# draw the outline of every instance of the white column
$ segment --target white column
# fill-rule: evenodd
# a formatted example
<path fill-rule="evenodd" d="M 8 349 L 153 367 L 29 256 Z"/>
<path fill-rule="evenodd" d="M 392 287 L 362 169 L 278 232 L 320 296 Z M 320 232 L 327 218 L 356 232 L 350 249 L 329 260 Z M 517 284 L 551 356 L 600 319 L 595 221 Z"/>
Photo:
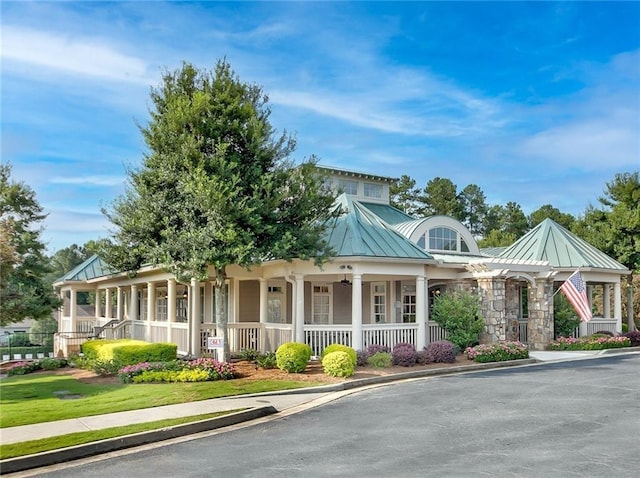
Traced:
<path fill-rule="evenodd" d="M 155 320 L 156 304 L 156 292 L 155 283 L 151 282 L 147 282 L 147 310 L 146 333 L 146 340 L 151 342 L 151 323 Z"/>
<path fill-rule="evenodd" d="M 265 346 L 265 333 L 266 333 L 264 325 L 267 321 L 268 317 L 268 281 L 263 278 L 259 278 L 260 293 L 259 300 L 259 320 L 260 324 L 259 343 L 259 349 L 264 352 Z"/>
<path fill-rule="evenodd" d="M 295 333 L 294 342 L 305 343 L 304 328 L 304 276 L 301 274 L 294 274 L 295 282 L 295 290 L 294 294 L 295 298 L 295 312 L 294 317 L 295 325 L 294 329 Z"/>
<path fill-rule="evenodd" d="M 130 296 L 129 318 L 131 320 L 138 320 L 138 290 L 136 284 L 132 284 L 130 289 L 130 293 L 131 297 Z"/>
<path fill-rule="evenodd" d="M 609 284 L 604 284 L 603 287 L 603 317 L 606 318 L 611 318 L 611 310 L 610 297 L 611 285 Z"/>
<path fill-rule="evenodd" d="M 122 321 L 123 317 L 123 292 L 120 286 L 117 287 L 116 306 L 116 318 L 118 321 Z"/>
<path fill-rule="evenodd" d="M 167 280 L 167 287 L 168 291 L 167 298 L 167 342 L 171 342 L 172 336 L 172 323 L 174 323 L 176 318 L 176 282 L 173 278 Z"/>
<path fill-rule="evenodd" d="M 622 331 L 622 323 L 621 290 L 621 286 L 619 281 L 614 284 L 614 317 L 616 321 L 616 332 L 621 333 Z"/>
<path fill-rule="evenodd" d="M 77 329 L 77 291 L 74 289 L 70 289 L 70 308 L 69 308 L 71 323 L 71 331 L 76 333 Z"/>
<path fill-rule="evenodd" d="M 190 320 L 189 320 L 191 332 L 191 350 L 190 352 L 193 357 L 199 357 L 201 351 L 200 314 L 201 316 L 200 295 L 200 283 L 193 279 L 191 281 L 191 290 L 189 295 L 192 298 L 191 303 L 192 307 L 191 308 Z"/>
<path fill-rule="evenodd" d="M 426 300 L 425 302 L 426 293 L 425 289 L 426 281 L 424 276 L 416 276 L 416 311 L 417 333 L 417 339 L 416 348 L 419 352 L 424 349 L 426 345 Z"/>
<path fill-rule="evenodd" d="M 107 319 L 111 319 L 112 317 L 111 292 L 111 288 L 107 288 L 105 291 L 105 318 Z"/>
<path fill-rule="evenodd" d="M 354 273 L 352 276 L 352 346 L 356 351 L 363 349 L 362 307 L 362 275 Z"/>

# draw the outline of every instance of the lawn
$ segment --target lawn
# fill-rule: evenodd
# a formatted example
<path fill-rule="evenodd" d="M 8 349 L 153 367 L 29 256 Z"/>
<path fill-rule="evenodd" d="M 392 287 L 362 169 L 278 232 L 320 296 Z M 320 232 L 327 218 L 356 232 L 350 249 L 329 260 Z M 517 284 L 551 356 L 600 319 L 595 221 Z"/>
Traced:
<path fill-rule="evenodd" d="M 185 383 L 141 384 L 87 384 L 69 376 L 43 373 L 10 377 L 0 381 L 0 428 L 38 423 L 131 410 L 230 396 L 296 388 L 308 387 L 317 384 L 304 381 L 235 379 L 226 381 Z M 80 395 L 81 398 L 63 400 L 59 396 L 66 395 Z"/>

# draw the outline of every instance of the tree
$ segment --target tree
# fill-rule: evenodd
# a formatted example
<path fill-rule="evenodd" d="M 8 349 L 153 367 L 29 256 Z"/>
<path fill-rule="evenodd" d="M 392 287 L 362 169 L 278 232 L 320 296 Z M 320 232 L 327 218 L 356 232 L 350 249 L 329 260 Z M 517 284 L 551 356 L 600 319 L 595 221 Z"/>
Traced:
<path fill-rule="evenodd" d="M 546 219 L 549 218 L 567 229 L 571 230 L 576 219 L 571 214 L 563 213 L 558 209 L 549 204 L 547 204 L 542 206 L 528 216 L 529 229 L 532 229 Z"/>
<path fill-rule="evenodd" d="M 419 209 L 418 200 L 420 193 L 420 189 L 416 187 L 416 181 L 407 175 L 402 175 L 400 179 L 395 181 L 390 187 L 390 204 L 394 207 L 401 210 L 407 214 L 412 215 L 416 213 Z"/>
<path fill-rule="evenodd" d="M 44 246 L 40 239 L 41 230 L 36 226 L 47 217 L 36 199 L 34 191 L 24 183 L 12 181 L 11 176 L 11 164 L 1 164 L 0 169 L 0 326 L 30 318 L 37 320 L 51 315 L 52 310 L 59 306 L 59 301 L 44 281 L 44 277 L 49 271 L 47 260 L 43 253 Z"/>
<path fill-rule="evenodd" d="M 51 271 L 47 278 L 49 283 L 53 283 L 54 281 L 70 271 L 90 257 L 92 254 L 83 246 L 79 246 L 76 244 L 72 244 L 72 245 L 57 251 L 49 258 L 49 264 Z"/>
<path fill-rule="evenodd" d="M 462 214 L 461 207 L 457 193 L 457 187 L 450 179 L 437 177 L 428 182 L 424 190 L 424 195 L 421 201 L 425 204 L 419 211 L 423 216 L 436 215 L 447 215 L 459 220 Z"/>
<path fill-rule="evenodd" d="M 129 171 L 130 186 L 123 196 L 116 199 L 109 210 L 103 211 L 115 227 L 112 240 L 104 249 L 104 258 L 111 266 L 124 271 L 135 271 L 145 262 L 161 267 L 175 274 L 179 281 L 208 279 L 208 267 L 213 270 L 216 304 L 216 321 L 225 339 L 225 359 L 229 356 L 224 290 L 226 267 L 234 264 L 248 268 L 266 259 L 312 259 L 319 265 L 330 258 L 332 251 L 323 238 L 326 221 L 330 214 L 333 198 L 324 188 L 313 157 L 296 168 L 288 158 L 295 148 L 295 139 L 285 133 L 277 137 L 269 121 L 268 99 L 259 86 L 241 82 L 225 60 L 218 62 L 213 71 L 200 70 L 185 62 L 177 71 L 164 73 L 161 85 L 151 91 L 152 110 L 149 125 L 140 128 L 148 150 L 139 169 Z"/>
<path fill-rule="evenodd" d="M 528 230 L 528 221 L 520 205 L 510 200 L 506 205 L 504 209 L 503 223 L 501 228 L 503 232 L 513 235 L 518 238 L 525 234 Z"/>
<path fill-rule="evenodd" d="M 488 209 L 486 202 L 486 197 L 480 187 L 474 184 L 470 184 L 464 188 L 460 194 L 459 199 L 461 205 L 463 222 L 472 234 L 477 237 L 482 235 L 484 231 L 483 225 L 483 221 Z"/>

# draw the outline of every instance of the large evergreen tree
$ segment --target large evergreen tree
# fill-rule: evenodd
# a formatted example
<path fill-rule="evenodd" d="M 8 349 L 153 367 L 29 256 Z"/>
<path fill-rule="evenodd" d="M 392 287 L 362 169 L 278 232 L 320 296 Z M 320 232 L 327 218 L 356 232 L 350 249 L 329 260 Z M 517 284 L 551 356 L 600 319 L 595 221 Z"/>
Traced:
<path fill-rule="evenodd" d="M 121 270 L 135 271 L 146 261 L 176 274 L 179 281 L 207 278 L 212 267 L 216 296 L 216 320 L 225 337 L 225 357 L 228 357 L 227 320 L 223 297 L 227 266 L 234 264 L 248 268 L 266 259 L 313 259 L 318 265 L 327 260 L 332 252 L 322 238 L 324 220 L 329 216 L 333 198 L 322 186 L 323 182 L 312 159 L 295 168 L 288 158 L 295 149 L 295 139 L 286 133 L 277 136 L 269 121 L 268 99 L 259 86 L 241 82 L 226 61 L 219 61 L 213 71 L 204 71 L 186 63 L 178 70 L 164 73 L 161 85 L 151 91 L 152 108 L 150 121 L 141 131 L 148 148 L 141 168 L 129 171 L 131 187 L 105 213 L 115 227 L 113 241 L 105 250 L 105 258 L 110 265 Z"/>
<path fill-rule="evenodd" d="M 447 215 L 457 219 L 461 219 L 462 213 L 462 207 L 457 194 L 457 186 L 448 178 L 435 177 L 427 183 L 424 189 L 424 196 L 419 199 L 424 203 L 424 207 L 419 211 L 423 216 L 440 215 Z"/>
<path fill-rule="evenodd" d="M 22 182 L 16 182 L 11 179 L 11 164 L 0 164 L 0 326 L 30 318 L 38 320 L 50 316 L 59 303 L 52 290 L 43 278 L 49 271 L 47 259 L 44 255 L 44 245 L 41 241 L 39 225 L 46 217 L 31 188 Z"/>
<path fill-rule="evenodd" d="M 419 203 L 420 189 L 416 187 L 416 181 L 407 175 L 402 175 L 400 179 L 396 180 L 390 187 L 390 204 L 395 207 L 410 215 L 415 214 L 419 209 Z"/>

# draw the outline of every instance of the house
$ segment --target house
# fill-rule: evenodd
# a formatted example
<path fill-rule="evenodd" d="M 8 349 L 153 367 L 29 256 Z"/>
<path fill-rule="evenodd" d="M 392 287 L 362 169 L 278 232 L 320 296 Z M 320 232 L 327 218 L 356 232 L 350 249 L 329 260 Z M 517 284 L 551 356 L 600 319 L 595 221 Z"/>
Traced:
<path fill-rule="evenodd" d="M 553 337 L 553 293 L 579 267 L 591 298 L 595 288 L 602 289 L 604 300 L 601 316 L 580 328 L 583 335 L 600 330 L 621 331 L 621 279 L 629 270 L 548 218 L 508 248 L 479 249 L 473 236 L 461 222 L 446 216 L 415 218 L 389 205 L 389 188 L 392 178 L 339 169 L 323 168 L 328 177 L 327 186 L 339 192 L 335 205 L 342 213 L 331 222 L 326 235 L 337 256 L 321 268 L 308 261 L 271 260 L 247 270 L 237 266 L 228 267 L 226 289 L 230 349 L 234 352 L 247 348 L 272 351 L 288 340 L 308 343 L 317 355 L 330 343 L 342 343 L 360 350 L 371 344 L 393 345 L 408 341 L 421 350 L 428 342 L 444 339 L 444 331 L 428 318 L 433 297 L 449 289 L 465 290 L 479 295 L 480 313 L 486 324 L 480 340 L 484 343 L 521 339 L 533 350 L 542 350 Z M 219 336 L 214 319 L 213 275 L 210 281 L 181 283 L 171 274 L 153 267 L 142 267 L 135 276 L 114 272 L 95 255 L 54 283 L 64 302 L 59 314 L 58 352 L 64 354 L 71 353 L 78 342 L 95 333 L 107 337 L 129 337 L 155 342 L 175 342 L 181 354 L 196 356 L 209 352 L 207 338 Z M 77 306 L 77 294 L 85 290 L 95 295 L 95 306 Z"/>

